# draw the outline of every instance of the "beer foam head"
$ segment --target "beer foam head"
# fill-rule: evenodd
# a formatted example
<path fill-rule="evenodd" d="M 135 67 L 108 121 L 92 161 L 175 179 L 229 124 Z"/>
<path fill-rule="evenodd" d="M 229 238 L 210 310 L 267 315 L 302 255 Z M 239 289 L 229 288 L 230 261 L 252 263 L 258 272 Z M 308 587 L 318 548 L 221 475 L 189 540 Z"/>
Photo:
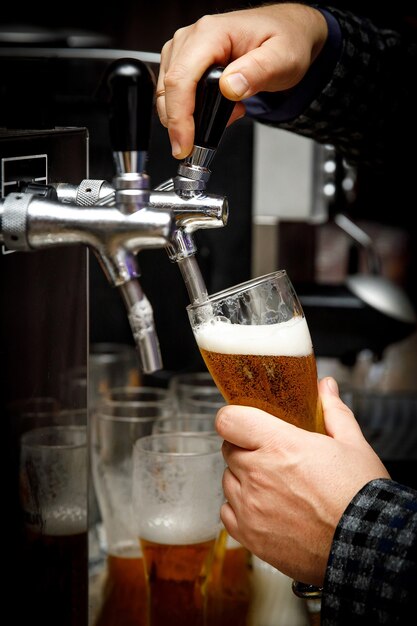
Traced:
<path fill-rule="evenodd" d="M 157 511 L 155 515 L 151 515 L 146 514 L 146 518 L 140 523 L 140 538 L 160 544 L 181 545 L 186 545 L 198 543 L 214 539 L 218 534 L 220 527 L 220 517 L 213 523 L 208 522 L 203 510 L 201 516 L 196 515 L 194 510 L 192 513 L 182 509 L 181 510 L 168 512 L 164 515 Z"/>
<path fill-rule="evenodd" d="M 219 318 L 214 319 L 200 326 L 194 330 L 196 340 L 200 349 L 225 354 L 234 354 L 280 356 L 306 356 L 312 354 L 313 350 L 311 338 L 305 317 L 295 317 L 288 321 L 280 323 L 261 325 L 246 325 L 234 324 Z"/>
<path fill-rule="evenodd" d="M 43 510 L 42 509 L 43 531 L 44 534 L 57 536 L 66 535 L 72 535 L 85 532 L 87 528 L 87 514 L 86 509 L 76 506 L 58 506 Z"/>

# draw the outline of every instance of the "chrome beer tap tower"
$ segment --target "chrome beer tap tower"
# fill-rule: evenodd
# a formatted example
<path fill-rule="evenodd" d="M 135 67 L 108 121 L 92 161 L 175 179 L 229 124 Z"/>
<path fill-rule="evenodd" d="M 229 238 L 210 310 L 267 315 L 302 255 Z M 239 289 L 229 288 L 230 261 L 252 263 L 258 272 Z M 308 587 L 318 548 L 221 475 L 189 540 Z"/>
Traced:
<path fill-rule="evenodd" d="M 222 97 L 217 85 L 223 68 L 213 67 L 203 76 L 198 87 L 196 113 L 196 140 L 193 152 L 178 166 L 178 175 L 152 190 L 146 168 L 150 130 L 150 118 L 154 101 L 155 79 L 149 67 L 139 60 L 126 58 L 112 62 L 104 79 L 110 95 L 110 133 L 116 173 L 112 181 L 84 179 L 79 185 L 53 181 L 46 191 L 35 184 L 23 185 L 21 191 L 10 193 L 0 201 L 0 241 L 11 251 L 26 251 L 81 244 L 90 248 L 96 256 L 111 285 L 118 288 L 125 304 L 132 332 L 138 351 L 143 372 L 151 373 L 162 368 L 162 359 L 151 305 L 141 286 L 137 254 L 144 249 L 165 247 L 171 261 L 178 263 L 191 301 L 204 297 L 207 292 L 195 258 L 196 248 L 192 233 L 199 229 L 223 227 L 228 221 L 228 203 L 225 197 L 205 193 L 210 173 L 209 167 L 234 105 Z"/>

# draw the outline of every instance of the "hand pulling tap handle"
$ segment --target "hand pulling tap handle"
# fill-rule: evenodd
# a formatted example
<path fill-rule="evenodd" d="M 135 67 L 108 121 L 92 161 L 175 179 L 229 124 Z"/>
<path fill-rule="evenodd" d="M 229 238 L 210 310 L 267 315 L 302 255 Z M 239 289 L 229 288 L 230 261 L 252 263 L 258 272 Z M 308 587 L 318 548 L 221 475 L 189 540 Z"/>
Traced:
<path fill-rule="evenodd" d="M 109 68 L 106 78 L 110 94 L 109 128 L 110 138 L 116 165 L 117 174 L 122 175 L 126 173 L 144 173 L 149 145 L 152 110 L 154 104 L 155 84 L 155 77 L 147 65 L 139 60 L 128 58 L 123 58 L 114 62 Z"/>
<path fill-rule="evenodd" d="M 215 154 L 235 104 L 223 96 L 219 88 L 219 81 L 224 68 L 216 65 L 208 68 L 197 85 L 194 116 L 195 128 L 194 146 L 190 155 L 179 164 L 177 176 L 172 181 L 174 190 L 182 203 L 182 212 L 177 212 L 176 216 L 178 229 L 176 239 L 167 248 L 170 258 L 177 262 L 183 277 L 191 302 L 204 301 L 207 297 L 207 290 L 195 257 L 196 249 L 193 237 L 194 231 L 200 228 L 210 228 L 222 226 L 227 222 L 228 207 L 226 198 L 214 197 L 210 198 L 204 192 L 211 173 L 209 166 Z M 192 216 L 186 207 L 192 199 L 196 201 L 200 200 L 207 204 L 213 202 L 213 209 L 216 205 L 217 210 L 208 212 L 206 207 Z M 169 185 L 163 184 L 159 189 L 169 189 Z"/>
<path fill-rule="evenodd" d="M 219 81 L 224 68 L 220 66 L 215 65 L 208 68 L 198 83 L 196 93 L 195 109 L 194 113 L 195 131 L 194 147 L 190 155 L 183 160 L 178 169 L 179 180 L 173 182 L 176 189 L 187 191 L 190 187 L 186 179 L 193 181 L 191 188 L 196 191 L 204 189 L 211 173 L 209 167 L 217 149 L 235 104 L 223 96 L 219 88 Z"/>

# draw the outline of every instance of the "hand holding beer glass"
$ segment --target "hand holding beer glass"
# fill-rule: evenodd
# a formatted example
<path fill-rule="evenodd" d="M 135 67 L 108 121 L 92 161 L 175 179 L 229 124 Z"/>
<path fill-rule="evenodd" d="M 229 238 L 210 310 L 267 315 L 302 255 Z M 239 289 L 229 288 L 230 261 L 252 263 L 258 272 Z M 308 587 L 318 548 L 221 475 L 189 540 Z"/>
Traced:
<path fill-rule="evenodd" d="M 218 439 L 204 434 L 198 435 L 191 433 L 168 433 L 143 437 L 136 442 L 133 454 L 133 501 L 136 524 L 147 576 L 149 599 L 149 626 L 204 626 L 206 622 L 206 588 L 216 541 L 220 531 L 220 509 L 224 499 L 222 488 L 222 475 L 225 467 Z"/>
<path fill-rule="evenodd" d="M 206 300 L 188 305 L 187 310 L 195 338 L 206 365 L 224 398 L 230 404 L 253 406 L 263 410 L 297 426 L 312 431 L 325 433 L 322 410 L 318 394 L 316 364 L 309 329 L 300 303 L 286 271 L 282 270 L 240 284 L 210 296 Z M 306 598 L 320 595 L 320 588 L 295 582 L 292 588 L 296 594 Z"/>

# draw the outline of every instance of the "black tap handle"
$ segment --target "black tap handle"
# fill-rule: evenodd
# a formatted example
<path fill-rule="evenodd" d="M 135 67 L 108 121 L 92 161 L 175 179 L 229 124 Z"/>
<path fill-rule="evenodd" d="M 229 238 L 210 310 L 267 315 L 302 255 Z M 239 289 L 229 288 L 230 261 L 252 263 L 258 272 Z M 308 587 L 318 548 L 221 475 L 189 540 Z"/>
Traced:
<path fill-rule="evenodd" d="M 195 137 L 194 144 L 206 148 L 213 149 L 217 149 L 226 126 L 234 107 L 236 103 L 224 97 L 219 88 L 219 80 L 224 69 L 223 67 L 214 65 L 207 69 L 197 85 L 196 98 L 194 117 L 195 125 Z"/>
<path fill-rule="evenodd" d="M 130 58 L 121 58 L 110 65 L 107 75 L 107 84 L 110 90 L 110 116 L 109 123 L 111 144 L 114 152 L 139 151 L 148 151 L 149 144 L 152 110 L 154 102 L 155 86 L 155 78 L 149 67 L 139 60 Z"/>

